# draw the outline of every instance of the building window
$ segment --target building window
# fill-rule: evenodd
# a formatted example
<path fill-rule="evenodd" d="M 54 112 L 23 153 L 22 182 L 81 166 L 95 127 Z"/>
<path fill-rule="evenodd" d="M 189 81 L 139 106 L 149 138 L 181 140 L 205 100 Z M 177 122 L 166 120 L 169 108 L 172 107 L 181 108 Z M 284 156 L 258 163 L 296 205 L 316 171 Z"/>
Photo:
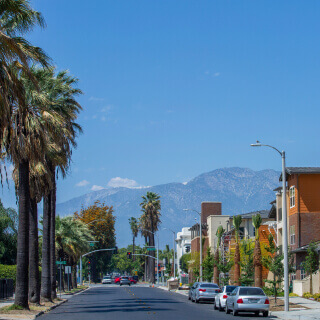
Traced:
<path fill-rule="evenodd" d="M 306 274 L 305 270 L 301 264 L 300 271 L 300 277 L 302 281 L 306 276 Z"/>
<path fill-rule="evenodd" d="M 291 281 L 296 280 L 296 275 L 297 274 L 293 273 L 291 275 Z"/>
<path fill-rule="evenodd" d="M 295 225 L 291 225 L 293 226 L 290 226 L 290 245 L 294 245 L 295 243 Z"/>
<path fill-rule="evenodd" d="M 278 208 L 278 221 L 282 221 L 282 208 Z"/>
<path fill-rule="evenodd" d="M 295 205 L 295 186 L 291 186 L 293 187 L 290 187 L 289 193 L 290 199 L 290 208 L 294 207 Z"/>

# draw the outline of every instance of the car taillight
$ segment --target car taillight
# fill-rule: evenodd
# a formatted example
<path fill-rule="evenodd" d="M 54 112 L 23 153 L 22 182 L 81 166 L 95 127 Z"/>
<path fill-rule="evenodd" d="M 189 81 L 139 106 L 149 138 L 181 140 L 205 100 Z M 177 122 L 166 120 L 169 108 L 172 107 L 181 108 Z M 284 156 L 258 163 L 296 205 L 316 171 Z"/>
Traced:
<path fill-rule="evenodd" d="M 266 299 L 265 302 L 265 304 L 270 304 L 269 299 Z"/>
<path fill-rule="evenodd" d="M 227 299 L 229 297 L 227 295 L 223 295 L 223 299 Z"/>
<path fill-rule="evenodd" d="M 219 289 L 215 291 L 218 293 L 220 293 L 222 291 Z"/>
<path fill-rule="evenodd" d="M 241 298 L 237 300 L 238 305 L 239 304 L 242 304 L 243 302 L 243 300 Z"/>
<path fill-rule="evenodd" d="M 199 289 L 199 292 L 206 292 L 206 289 Z"/>

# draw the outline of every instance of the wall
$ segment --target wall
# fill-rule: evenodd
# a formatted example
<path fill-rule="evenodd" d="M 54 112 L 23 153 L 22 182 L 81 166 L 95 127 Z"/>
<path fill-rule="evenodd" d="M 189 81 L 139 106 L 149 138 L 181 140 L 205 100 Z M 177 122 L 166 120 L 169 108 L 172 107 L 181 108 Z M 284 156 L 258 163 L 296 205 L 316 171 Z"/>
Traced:
<path fill-rule="evenodd" d="M 300 174 L 299 177 L 299 184 L 300 198 L 299 196 L 300 204 L 300 212 L 302 213 L 311 212 L 315 213 L 320 213 L 320 174 Z"/>
<path fill-rule="evenodd" d="M 207 218 L 211 215 L 221 215 L 222 213 L 222 203 L 220 202 L 202 202 L 201 205 L 201 219 L 202 223 L 206 223 L 207 222 Z"/>
<path fill-rule="evenodd" d="M 211 215 L 207 218 L 208 232 L 208 236 L 209 246 L 215 250 L 216 248 L 217 240 L 216 233 L 219 226 L 222 225 L 222 226 L 226 231 L 227 229 L 227 225 L 229 221 L 229 216 L 215 215 Z"/>
<path fill-rule="evenodd" d="M 294 280 L 293 283 L 293 293 L 295 293 L 302 297 L 303 293 L 310 292 L 310 278 L 308 277 L 303 280 Z M 313 287 L 313 294 L 315 293 L 319 293 L 319 280 L 320 282 L 319 276 L 319 272 L 317 272 L 317 273 L 313 275 L 312 283 Z"/>

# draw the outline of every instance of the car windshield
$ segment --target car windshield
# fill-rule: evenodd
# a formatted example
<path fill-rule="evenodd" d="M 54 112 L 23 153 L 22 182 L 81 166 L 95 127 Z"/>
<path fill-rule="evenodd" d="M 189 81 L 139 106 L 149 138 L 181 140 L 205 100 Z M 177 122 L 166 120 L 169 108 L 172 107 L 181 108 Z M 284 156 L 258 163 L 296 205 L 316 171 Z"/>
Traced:
<path fill-rule="evenodd" d="M 218 285 L 214 284 L 201 284 L 200 287 L 203 288 L 219 288 Z"/>
<path fill-rule="evenodd" d="M 227 293 L 231 293 L 237 286 L 226 286 L 226 291 Z"/>
<path fill-rule="evenodd" d="M 109 276 L 105 276 L 104 279 L 110 279 L 110 277 Z"/>
<path fill-rule="evenodd" d="M 242 296 L 261 295 L 265 295 L 262 289 L 258 288 L 240 288 L 240 289 L 239 295 Z"/>
<path fill-rule="evenodd" d="M 122 280 L 128 280 L 128 277 L 122 277 Z"/>

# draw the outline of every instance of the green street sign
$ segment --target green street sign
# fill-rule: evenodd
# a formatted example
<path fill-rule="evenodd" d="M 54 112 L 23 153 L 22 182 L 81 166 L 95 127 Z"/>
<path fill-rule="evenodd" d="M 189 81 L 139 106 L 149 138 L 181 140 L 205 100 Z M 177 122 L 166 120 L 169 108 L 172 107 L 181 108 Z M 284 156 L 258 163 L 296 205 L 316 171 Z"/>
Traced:
<path fill-rule="evenodd" d="M 151 248 L 147 248 L 147 251 L 156 251 L 156 248 L 155 248 L 149 247 Z"/>
<path fill-rule="evenodd" d="M 93 247 L 94 247 L 95 243 L 94 245 L 94 242 L 90 242 L 90 246 Z"/>
<path fill-rule="evenodd" d="M 56 264 L 61 265 L 59 264 L 63 265 L 66 265 L 66 261 L 56 261 Z"/>

